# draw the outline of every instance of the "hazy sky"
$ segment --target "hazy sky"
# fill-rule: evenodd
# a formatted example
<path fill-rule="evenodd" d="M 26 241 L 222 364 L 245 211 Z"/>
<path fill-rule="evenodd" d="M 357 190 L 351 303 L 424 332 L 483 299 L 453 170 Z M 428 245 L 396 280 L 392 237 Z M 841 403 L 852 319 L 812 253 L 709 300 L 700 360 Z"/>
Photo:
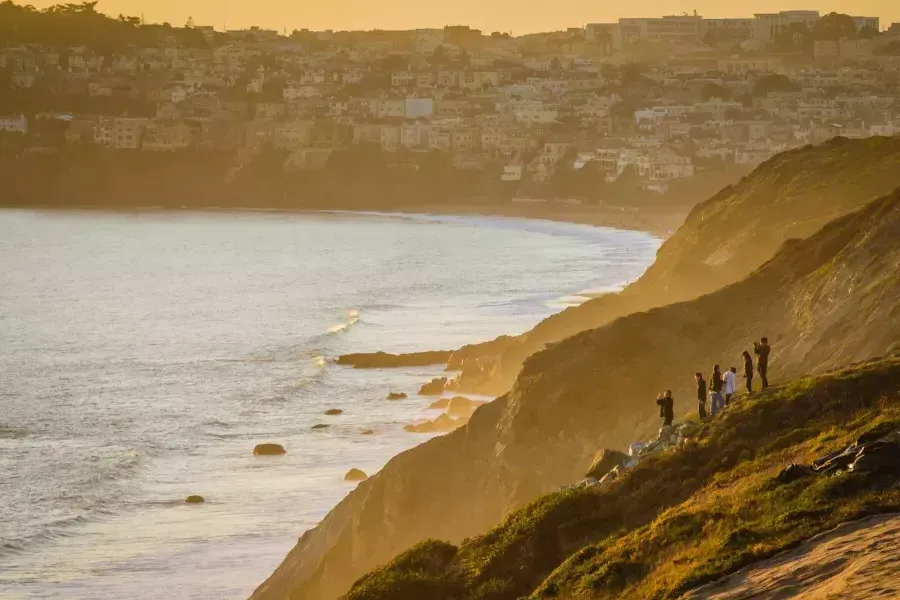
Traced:
<path fill-rule="evenodd" d="M 245 0 L 100 0 L 98 10 L 110 14 L 144 15 L 147 21 L 168 21 L 174 25 L 183 25 L 191 15 L 196 24 L 234 29 L 255 25 L 273 29 L 386 29 L 408 29 L 420 27 L 440 27 L 446 24 L 465 24 L 488 31 L 511 31 L 516 35 L 530 32 L 556 30 L 591 22 L 615 20 L 620 17 L 641 17 L 697 11 L 705 17 L 749 16 L 753 13 L 795 9 L 817 9 L 824 13 L 834 11 L 881 18 L 883 28 L 900 19 L 900 0 L 820 0 L 818 4 L 802 0 L 800 4 L 786 0 L 756 0 L 740 3 L 723 2 L 719 0 L 633 0 L 626 2 L 595 0 L 554 0 L 550 1 L 494 0 Z M 64 0 L 16 0 L 42 8 Z"/>

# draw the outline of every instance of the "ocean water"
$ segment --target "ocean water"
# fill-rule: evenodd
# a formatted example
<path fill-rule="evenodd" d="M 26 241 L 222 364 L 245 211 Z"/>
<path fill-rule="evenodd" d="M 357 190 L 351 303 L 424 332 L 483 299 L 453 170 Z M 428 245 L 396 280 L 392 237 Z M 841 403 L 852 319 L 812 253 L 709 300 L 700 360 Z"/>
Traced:
<path fill-rule="evenodd" d="M 637 277 L 651 263 L 660 241 L 640 233 L 519 219 L 364 214 L 23 212 L 0 210 L 0 599 L 244 599 L 277 565 L 303 531 L 315 525 L 354 485 L 341 479 L 352 466 L 373 474 L 392 456 L 428 438 L 402 431 L 403 425 L 435 414 L 415 391 L 441 368 L 361 371 L 333 365 L 330 360 L 343 352 L 445 349 L 524 330 L 550 314 L 583 300 L 583 292 L 612 290 Z M 280 457 L 253 457 L 252 448 L 263 441 L 283 444 L 289 453 Z M 205 496 L 205 505 L 187 505 L 181 500 L 191 493 Z M 390 391 L 405 391 L 411 398 L 396 403 L 385 400 Z M 331 407 L 346 411 L 336 418 L 323 415 Z"/>

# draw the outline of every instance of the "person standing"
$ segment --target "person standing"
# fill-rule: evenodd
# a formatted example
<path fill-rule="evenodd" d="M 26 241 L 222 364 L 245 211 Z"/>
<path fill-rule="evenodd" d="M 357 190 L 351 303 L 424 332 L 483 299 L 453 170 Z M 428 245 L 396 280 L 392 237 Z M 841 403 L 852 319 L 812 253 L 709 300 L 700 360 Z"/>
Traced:
<path fill-rule="evenodd" d="M 722 393 L 724 386 L 724 381 L 719 365 L 715 365 L 709 381 L 711 412 L 711 416 L 715 416 L 723 406 L 724 400 Z"/>
<path fill-rule="evenodd" d="M 753 361 L 751 355 L 746 350 L 742 353 L 744 364 L 744 369 L 743 376 L 745 380 L 748 396 L 752 394 L 752 384 L 754 373 Z"/>
<path fill-rule="evenodd" d="M 674 402 L 671 390 L 667 390 L 657 398 L 657 404 L 660 408 L 660 417 L 664 419 L 663 426 L 668 428 L 672 425 L 674 418 Z"/>
<path fill-rule="evenodd" d="M 736 388 L 736 367 L 732 367 L 730 370 L 725 372 L 724 377 L 724 389 L 725 399 L 724 406 L 727 408 L 733 395 L 735 394 Z"/>
<path fill-rule="evenodd" d="M 695 373 L 695 379 L 697 383 L 697 394 L 699 414 L 700 421 L 706 419 L 707 415 L 706 409 L 707 389 L 707 382 L 702 378 L 702 373 Z"/>
<path fill-rule="evenodd" d="M 754 352 L 757 356 L 756 369 L 760 376 L 762 388 L 764 391 L 768 386 L 767 372 L 770 350 L 771 352 L 771 347 L 769 346 L 767 337 L 762 337 L 760 343 L 754 342 Z"/>

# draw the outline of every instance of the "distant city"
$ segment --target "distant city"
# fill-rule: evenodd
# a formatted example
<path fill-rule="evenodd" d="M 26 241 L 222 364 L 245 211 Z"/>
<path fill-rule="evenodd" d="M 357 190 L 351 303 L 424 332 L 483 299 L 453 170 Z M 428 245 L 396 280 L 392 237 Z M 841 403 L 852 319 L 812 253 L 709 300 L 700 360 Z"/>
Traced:
<path fill-rule="evenodd" d="M 900 134 L 900 23 L 883 28 L 878 18 L 801 10 L 753 15 L 749 18 L 707 19 L 697 14 L 622 19 L 559 31 L 518 37 L 459 26 L 409 31 L 334 32 L 301 30 L 287 33 L 257 28 L 225 32 L 190 22 L 180 27 L 144 23 L 133 17 L 110 18 L 96 12 L 95 3 L 59 6 L 42 12 L 5 2 L 0 9 L 0 153 L 66 151 L 94 145 L 115 152 L 227 151 L 234 154 L 232 171 L 238 171 L 263 152 L 278 152 L 285 171 L 323 170 L 333 152 L 366 143 L 386 153 L 446 153 L 455 169 L 484 171 L 504 185 L 523 186 L 551 183 L 561 170 L 590 168 L 612 183 L 628 172 L 642 189 L 665 194 L 673 182 L 733 165 L 752 167 L 785 150 L 842 136 L 853 138 Z"/>

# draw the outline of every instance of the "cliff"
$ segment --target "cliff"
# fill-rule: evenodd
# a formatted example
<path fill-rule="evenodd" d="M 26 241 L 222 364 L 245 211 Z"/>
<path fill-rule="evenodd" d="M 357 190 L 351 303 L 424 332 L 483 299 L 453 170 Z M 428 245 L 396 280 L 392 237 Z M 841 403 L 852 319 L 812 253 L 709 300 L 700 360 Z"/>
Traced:
<path fill-rule="evenodd" d="M 698 205 L 689 214 L 681 228 L 662 245 L 654 263 L 643 276 L 620 293 L 607 295 L 549 317 L 530 331 L 501 345 L 491 343 L 467 348 L 464 356 L 495 365 L 487 378 L 475 369 L 463 369 L 461 391 L 501 394 L 509 390 L 526 358 L 550 344 L 585 330 L 601 326 L 628 314 L 699 297 L 742 279 L 771 258 L 786 240 L 806 238 L 827 223 L 900 186 L 900 137 L 852 141 L 838 138 L 820 146 L 804 148 L 780 154 L 759 167 L 750 175 Z"/>
<path fill-rule="evenodd" d="M 661 389 L 673 388 L 681 413 L 694 407 L 691 373 L 710 370 L 712 363 L 739 364 L 740 352 L 764 334 L 773 342 L 772 375 L 777 380 L 879 355 L 890 349 L 898 335 L 898 249 L 895 242 L 900 231 L 900 193 L 894 193 L 836 220 L 806 240 L 785 242 L 780 252 L 747 278 L 706 296 L 623 317 L 560 342 L 526 360 L 512 391 L 477 411 L 466 427 L 400 455 L 341 502 L 318 527 L 305 534 L 275 573 L 258 589 L 252 598 L 326 599 L 341 595 L 364 573 L 429 537 L 455 542 L 488 530 L 514 509 L 581 477 L 599 447 L 622 448 L 659 424 L 653 399 Z M 872 152 L 895 165 L 900 158 L 897 140 L 875 140 L 863 148 L 845 141 L 806 151 L 837 170 L 828 153 L 846 157 L 848 143 L 866 157 L 842 172 L 873 169 L 886 178 L 888 169 L 870 163 Z M 790 210 L 771 210 L 770 215 L 791 214 L 797 222 L 805 204 L 809 221 L 818 221 L 824 204 L 809 205 L 809 195 L 797 190 Z M 648 277 L 670 280 L 661 273 L 682 268 L 666 259 Z M 742 232 L 715 228 L 713 234 L 729 243 Z M 712 200 L 693 212 L 695 226 L 697 210 L 714 212 L 721 198 Z M 740 256 L 752 256 L 754 245 L 742 242 Z M 819 176 L 839 185 L 828 170 Z M 759 189 L 741 202 L 760 199 Z M 695 239 L 692 247 L 709 247 Z M 826 205 L 838 206 L 837 195 Z M 793 159 L 812 160 L 801 153 Z M 730 211 L 754 210 L 731 206 Z"/>
<path fill-rule="evenodd" d="M 740 399 L 681 446 L 649 458 L 613 482 L 551 494 L 510 515 L 500 526 L 457 547 L 445 542 L 427 541 L 359 580 L 345 597 L 349 600 L 449 600 L 453 599 L 512 600 L 531 598 L 617 599 L 708 598 L 736 587 L 730 598 L 784 597 L 761 585 L 749 587 L 741 580 L 708 585 L 744 567 L 773 556 L 809 538 L 863 516 L 900 511 L 900 377 L 900 355 L 889 358 L 790 383 L 754 399 Z M 788 574 L 783 567 L 774 573 L 749 575 L 758 581 L 777 577 L 794 593 L 803 578 L 822 587 L 822 570 L 831 570 L 848 556 L 848 547 L 830 549 L 831 564 L 818 566 L 818 577 L 809 577 L 812 566 Z M 868 598 L 893 596 L 876 593 L 896 582 L 896 570 L 867 568 Z M 872 521 L 878 532 L 898 538 L 898 526 L 880 527 L 883 521 Z M 822 474 L 798 467 L 783 468 L 792 462 L 820 464 Z M 881 552 L 897 565 L 888 543 Z M 797 562 L 798 558 L 780 557 L 778 562 Z M 760 565 L 752 571 L 773 569 L 772 565 Z M 863 546 L 870 553 L 874 543 Z"/>

